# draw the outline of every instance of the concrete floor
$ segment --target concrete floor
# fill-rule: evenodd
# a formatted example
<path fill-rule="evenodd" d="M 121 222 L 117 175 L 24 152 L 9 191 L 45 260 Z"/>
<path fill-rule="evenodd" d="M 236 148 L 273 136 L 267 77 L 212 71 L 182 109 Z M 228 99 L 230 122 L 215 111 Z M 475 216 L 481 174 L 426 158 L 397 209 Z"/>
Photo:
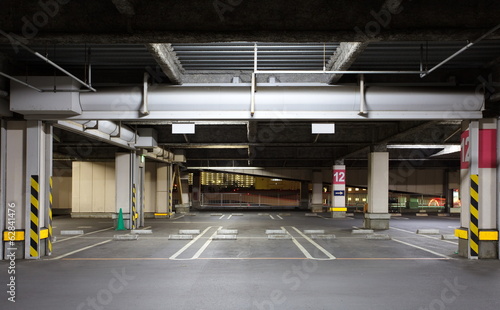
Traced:
<path fill-rule="evenodd" d="M 415 234 L 417 229 L 439 229 L 441 234 L 453 234 L 454 228 L 459 226 L 459 218 L 402 216 L 391 220 L 391 230 L 375 232 L 389 235 L 393 240 L 368 240 L 365 235 L 352 234 L 352 230 L 363 226 L 361 216 L 338 219 L 305 216 L 304 212 L 281 213 L 277 212 L 258 213 L 252 212 L 237 216 L 227 213 L 216 215 L 205 213 L 168 219 L 146 220 L 146 228 L 154 230 L 152 235 L 140 235 L 136 241 L 113 241 L 113 235 L 129 233 L 113 231 L 111 220 L 54 218 L 54 231 L 57 238 L 52 256 L 38 261 L 16 261 L 17 274 L 16 303 L 7 302 L 7 293 L 0 300 L 0 309 L 229 309 L 418 309 L 500 309 L 500 260 L 469 261 L 456 255 L 457 241 L 441 240 L 439 235 L 427 236 Z M 200 229 L 202 235 L 191 240 L 168 240 L 169 235 L 178 234 L 180 229 Z M 238 229 L 237 240 L 209 240 L 220 229 Z M 268 240 L 265 230 L 277 230 L 286 229 L 291 239 Z M 325 230 L 324 234 L 336 236 L 334 240 L 313 239 L 303 230 Z M 61 236 L 60 231 L 66 229 L 83 229 L 86 235 L 75 237 Z M 7 283 L 7 261 L 0 262 L 2 283 Z"/>

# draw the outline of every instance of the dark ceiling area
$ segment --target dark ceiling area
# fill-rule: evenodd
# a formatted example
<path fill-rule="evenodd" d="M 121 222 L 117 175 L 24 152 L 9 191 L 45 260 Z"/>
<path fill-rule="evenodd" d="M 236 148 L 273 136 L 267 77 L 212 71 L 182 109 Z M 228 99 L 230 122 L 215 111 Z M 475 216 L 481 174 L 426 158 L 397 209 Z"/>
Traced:
<path fill-rule="evenodd" d="M 330 1 L 233 1 L 115 0 L 51 1 L 49 6 L 31 1 L 4 0 L 0 4 L 0 59 L 4 60 L 0 70 L 23 80 L 34 75 L 54 76 L 62 73 L 16 43 L 21 42 L 33 50 L 48 58 L 97 89 L 118 86 L 141 86 L 145 72 L 151 76 L 150 84 L 182 85 L 203 84 L 250 83 L 257 55 L 257 70 L 314 71 L 309 74 L 262 74 L 257 83 L 332 84 L 359 84 L 360 74 L 327 74 L 320 71 L 428 71 L 469 44 L 474 43 L 424 77 L 419 74 L 365 74 L 366 87 L 375 86 L 472 86 L 485 93 L 486 105 L 485 116 L 496 116 L 499 112 L 497 94 L 500 77 L 500 32 L 497 25 L 500 1 L 412 1 L 408 0 Z M 461 120 L 417 120 L 336 121 L 335 135 L 311 134 L 311 122 L 295 120 L 196 122 L 196 134 L 172 135 L 172 121 L 123 121 L 132 129 L 153 127 L 158 133 L 158 145 L 170 150 L 183 150 L 187 158 L 186 167 L 248 167 L 326 168 L 341 160 L 349 167 L 366 167 L 368 151 L 388 148 L 392 167 L 404 160 L 416 167 L 458 169 Z M 120 148 L 55 128 L 54 158 L 58 166 L 66 166 L 73 160 L 111 160 Z"/>

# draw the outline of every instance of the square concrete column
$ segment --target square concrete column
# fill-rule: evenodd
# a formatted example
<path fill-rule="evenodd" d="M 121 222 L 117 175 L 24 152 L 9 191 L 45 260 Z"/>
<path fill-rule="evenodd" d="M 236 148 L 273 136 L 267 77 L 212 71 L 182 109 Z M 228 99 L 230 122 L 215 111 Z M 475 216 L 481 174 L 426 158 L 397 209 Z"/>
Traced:
<path fill-rule="evenodd" d="M 323 208 L 323 175 L 321 171 L 314 171 L 312 177 L 313 188 L 312 195 L 311 211 L 314 212 L 322 212 Z"/>
<path fill-rule="evenodd" d="M 332 171 L 332 195 L 331 199 L 332 203 L 332 207 L 330 210 L 333 218 L 345 218 L 347 209 L 346 206 L 346 196 L 345 192 L 346 182 L 346 165 L 334 165 Z"/>
<path fill-rule="evenodd" d="M 462 207 L 461 212 L 461 228 L 456 230 L 456 234 L 459 238 L 459 255 L 472 259 L 483 258 L 498 258 L 499 247 L 498 240 L 498 216 L 497 185 L 498 181 L 497 160 L 497 142 L 498 136 L 497 119 L 484 119 L 477 121 L 464 121 L 462 125 L 463 132 L 461 138 L 462 151 L 461 156 L 461 184 L 460 189 Z"/>
<path fill-rule="evenodd" d="M 192 197 L 192 207 L 196 209 L 200 208 L 201 206 L 201 171 L 197 171 L 193 173 Z"/>
<path fill-rule="evenodd" d="M 0 190 L 2 199 L 0 205 L 6 206 L 0 217 L 1 221 L 0 230 L 14 231 L 9 237 L 9 242 L 3 242 L 2 256 L 11 255 L 17 258 L 37 259 L 45 255 L 50 255 L 52 248 L 52 233 L 50 191 L 50 185 L 52 174 L 52 127 L 40 121 L 2 121 L 0 141 L 1 145 L 0 166 L 1 186 Z"/>
<path fill-rule="evenodd" d="M 302 181 L 301 183 L 300 194 L 300 208 L 305 210 L 309 209 L 309 182 L 305 181 Z"/>
<path fill-rule="evenodd" d="M 390 215 L 388 211 L 389 175 L 389 152 L 373 152 L 369 154 L 368 167 L 368 211 L 365 215 L 364 224 L 364 228 L 375 229 L 389 229 L 389 225 Z"/>
<path fill-rule="evenodd" d="M 179 179 L 178 188 L 180 200 L 180 204 L 177 204 L 175 207 L 176 213 L 189 213 L 190 209 L 190 205 L 189 184 L 189 174 L 186 172 L 180 172 L 179 170 Z"/>
<path fill-rule="evenodd" d="M 115 153 L 115 182 L 116 197 L 115 201 L 116 207 L 116 223 L 118 226 L 118 215 L 121 208 L 123 216 L 125 229 L 136 229 L 139 225 L 138 221 L 139 217 L 137 210 L 137 187 L 138 167 L 139 167 L 137 155 L 132 152 L 127 153 Z"/>
<path fill-rule="evenodd" d="M 158 163 L 157 170 L 157 177 L 156 200 L 155 217 L 170 217 L 172 213 L 172 198 L 173 176 L 173 171 L 172 164 L 162 163 Z"/>

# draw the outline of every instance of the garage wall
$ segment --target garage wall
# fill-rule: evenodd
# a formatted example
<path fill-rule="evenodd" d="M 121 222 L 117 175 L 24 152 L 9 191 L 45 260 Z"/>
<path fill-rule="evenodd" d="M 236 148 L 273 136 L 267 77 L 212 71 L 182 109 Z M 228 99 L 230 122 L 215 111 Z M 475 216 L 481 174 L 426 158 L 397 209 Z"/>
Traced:
<path fill-rule="evenodd" d="M 144 200 L 144 212 L 149 212 L 153 213 L 156 211 L 157 189 L 157 163 L 145 162 L 145 185 L 144 189 L 145 193 Z"/>
<path fill-rule="evenodd" d="M 52 206 L 54 214 L 66 214 L 71 212 L 72 202 L 72 169 L 54 169 L 53 174 L 53 201 Z"/>
<path fill-rule="evenodd" d="M 404 171 L 400 169 L 390 169 L 390 177 L 389 188 L 390 190 L 431 195 L 444 195 L 443 189 L 444 169 L 416 169 Z M 367 170 L 351 170 L 347 169 L 347 184 L 353 186 L 367 187 Z M 456 171 L 449 172 L 449 188 L 459 188 L 460 181 L 459 172 Z"/>
<path fill-rule="evenodd" d="M 115 162 L 73 162 L 72 193 L 72 213 L 106 213 L 104 212 L 114 213 L 115 209 Z"/>

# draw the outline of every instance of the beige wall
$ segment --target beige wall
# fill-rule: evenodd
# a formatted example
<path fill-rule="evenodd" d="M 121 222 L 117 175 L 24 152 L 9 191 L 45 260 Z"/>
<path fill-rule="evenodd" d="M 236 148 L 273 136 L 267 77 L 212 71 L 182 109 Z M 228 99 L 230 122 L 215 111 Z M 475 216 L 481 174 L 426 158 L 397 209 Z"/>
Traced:
<path fill-rule="evenodd" d="M 72 213 L 87 212 L 97 213 L 104 212 L 115 212 L 115 162 L 73 162 L 72 193 Z"/>
<path fill-rule="evenodd" d="M 144 212 L 156 212 L 156 204 L 157 196 L 156 192 L 157 186 L 157 163 L 146 162 L 145 167 L 145 185 L 144 189 L 145 193 L 144 200 Z"/>
<path fill-rule="evenodd" d="M 72 203 L 72 176 L 71 169 L 54 169 L 53 182 L 53 201 L 52 205 L 53 209 L 71 209 Z"/>

